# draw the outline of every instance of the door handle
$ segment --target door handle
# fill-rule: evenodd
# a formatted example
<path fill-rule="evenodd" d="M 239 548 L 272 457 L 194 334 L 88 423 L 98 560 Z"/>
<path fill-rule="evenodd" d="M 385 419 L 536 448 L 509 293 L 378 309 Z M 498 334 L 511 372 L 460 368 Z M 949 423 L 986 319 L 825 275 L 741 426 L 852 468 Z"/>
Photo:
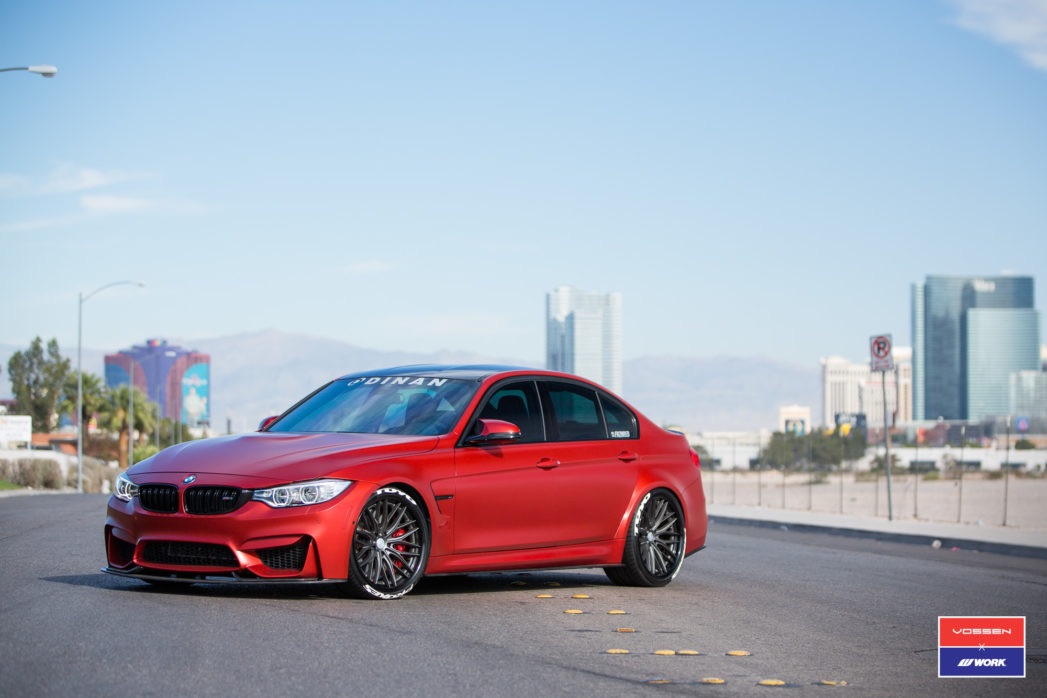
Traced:
<path fill-rule="evenodd" d="M 620 461 L 628 463 L 637 460 L 639 456 L 636 452 L 628 451 L 622 451 L 617 456 Z"/>
<path fill-rule="evenodd" d="M 537 467 L 544 470 L 550 470 L 559 466 L 561 462 L 557 459 L 554 458 L 542 457 L 536 464 Z"/>

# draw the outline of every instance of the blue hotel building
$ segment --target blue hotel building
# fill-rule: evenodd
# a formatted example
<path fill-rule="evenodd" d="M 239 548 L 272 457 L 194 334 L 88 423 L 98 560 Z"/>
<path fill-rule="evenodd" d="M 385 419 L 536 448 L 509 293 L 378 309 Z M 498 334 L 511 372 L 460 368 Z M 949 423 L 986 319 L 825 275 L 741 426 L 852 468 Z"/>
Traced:
<path fill-rule="evenodd" d="M 108 387 L 126 385 L 133 380 L 134 386 L 160 407 L 160 416 L 193 427 L 209 426 L 211 420 L 210 409 L 210 356 L 169 344 L 166 340 L 150 339 L 145 344 L 105 356 L 105 380 Z"/>

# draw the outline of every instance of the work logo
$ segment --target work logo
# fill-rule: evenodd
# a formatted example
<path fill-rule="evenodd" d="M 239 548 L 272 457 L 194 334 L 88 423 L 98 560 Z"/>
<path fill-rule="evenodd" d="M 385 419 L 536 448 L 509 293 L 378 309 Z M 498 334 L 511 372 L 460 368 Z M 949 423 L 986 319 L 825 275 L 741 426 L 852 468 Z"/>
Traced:
<path fill-rule="evenodd" d="M 1025 617 L 1017 616 L 988 617 L 952 616 L 939 616 L 938 621 L 939 653 L 939 678 L 970 677 L 1025 678 Z"/>

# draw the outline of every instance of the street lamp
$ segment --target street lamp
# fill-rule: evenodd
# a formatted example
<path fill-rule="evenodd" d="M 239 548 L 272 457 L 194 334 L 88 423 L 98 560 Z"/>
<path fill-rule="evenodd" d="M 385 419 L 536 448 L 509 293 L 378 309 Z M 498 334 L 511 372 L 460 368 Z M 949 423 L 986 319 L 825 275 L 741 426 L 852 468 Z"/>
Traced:
<path fill-rule="evenodd" d="M 32 66 L 0 68 L 0 72 L 17 71 L 27 71 L 31 73 L 35 73 L 47 78 L 53 77 L 57 74 L 58 70 L 55 66 L 49 65 L 35 65 Z"/>
<path fill-rule="evenodd" d="M 125 280 L 113 282 L 104 285 L 86 294 L 78 293 L 78 338 L 77 361 L 77 484 L 77 491 L 83 494 L 83 456 L 82 451 L 83 443 L 83 399 L 82 376 L 82 309 L 84 303 L 99 292 L 117 285 L 135 285 L 139 287 L 145 287 L 144 281 L 129 281 Z"/>

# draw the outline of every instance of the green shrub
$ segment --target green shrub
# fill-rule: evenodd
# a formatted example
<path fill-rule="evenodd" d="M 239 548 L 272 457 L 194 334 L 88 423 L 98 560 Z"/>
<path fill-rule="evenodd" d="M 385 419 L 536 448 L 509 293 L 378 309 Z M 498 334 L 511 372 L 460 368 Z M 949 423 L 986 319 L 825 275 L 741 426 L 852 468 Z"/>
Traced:
<path fill-rule="evenodd" d="M 59 489 L 62 485 L 62 470 L 60 465 L 53 460 L 41 458 L 0 459 L 0 479 L 9 483 L 15 488 L 54 489 Z"/>

